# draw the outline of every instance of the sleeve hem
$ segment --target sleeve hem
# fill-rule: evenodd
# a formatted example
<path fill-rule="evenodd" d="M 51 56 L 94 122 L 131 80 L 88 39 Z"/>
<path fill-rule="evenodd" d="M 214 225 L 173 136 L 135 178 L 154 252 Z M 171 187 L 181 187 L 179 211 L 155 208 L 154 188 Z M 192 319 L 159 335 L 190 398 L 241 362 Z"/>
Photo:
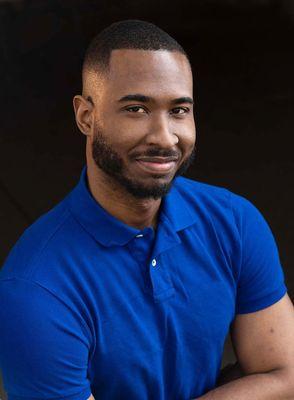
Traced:
<path fill-rule="evenodd" d="M 236 314 L 243 314 L 255 312 L 261 310 L 270 306 L 279 301 L 287 292 L 287 288 L 284 283 L 278 288 L 278 289 L 268 295 L 262 297 L 254 300 L 249 303 L 243 305 L 241 304 L 236 307 Z"/>
<path fill-rule="evenodd" d="M 25 396 L 21 396 L 8 394 L 8 396 L 9 400 L 86 400 L 90 397 L 91 393 L 91 388 L 87 388 L 80 392 L 79 393 L 61 397 L 34 397 L 30 396 L 30 397 Z"/>

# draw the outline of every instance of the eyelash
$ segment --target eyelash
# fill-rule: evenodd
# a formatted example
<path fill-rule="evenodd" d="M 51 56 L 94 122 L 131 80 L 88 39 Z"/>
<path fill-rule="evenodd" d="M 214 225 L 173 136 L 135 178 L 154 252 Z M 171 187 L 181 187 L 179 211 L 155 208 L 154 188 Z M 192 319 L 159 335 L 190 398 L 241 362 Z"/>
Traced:
<path fill-rule="evenodd" d="M 190 109 L 186 107 L 177 107 L 172 110 L 182 110 L 186 112 L 182 113 L 176 113 L 176 115 L 182 115 L 186 114 L 190 112 Z M 136 109 L 142 109 L 146 111 L 144 107 L 140 106 L 131 106 L 126 108 L 126 111 L 132 112 L 131 110 Z M 135 113 L 136 113 L 138 112 L 133 112 Z"/>

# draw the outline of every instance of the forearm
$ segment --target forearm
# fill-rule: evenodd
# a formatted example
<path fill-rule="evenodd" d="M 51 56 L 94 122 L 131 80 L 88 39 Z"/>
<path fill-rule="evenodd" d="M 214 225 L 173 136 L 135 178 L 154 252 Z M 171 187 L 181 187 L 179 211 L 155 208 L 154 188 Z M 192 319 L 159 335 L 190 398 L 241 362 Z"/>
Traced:
<path fill-rule="evenodd" d="M 294 400 L 294 390 L 293 385 L 290 384 L 287 374 L 282 370 L 271 371 L 273 372 L 248 375 L 235 380 L 218 387 L 217 388 L 196 399 L 199 400 L 246 400 L 250 399 L 259 400 Z"/>

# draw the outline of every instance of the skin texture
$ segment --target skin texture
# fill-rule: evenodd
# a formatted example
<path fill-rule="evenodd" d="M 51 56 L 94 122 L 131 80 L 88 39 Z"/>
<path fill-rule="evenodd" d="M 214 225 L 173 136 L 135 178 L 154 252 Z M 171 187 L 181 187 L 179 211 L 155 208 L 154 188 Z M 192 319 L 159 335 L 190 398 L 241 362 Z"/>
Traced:
<path fill-rule="evenodd" d="M 99 75 L 89 72 L 83 76 L 83 96 L 74 96 L 73 103 L 78 127 L 87 137 L 86 151 L 89 187 L 95 199 L 111 214 L 131 226 L 141 229 L 148 226 L 156 227 L 158 213 L 161 202 L 161 197 L 167 193 L 177 172 L 185 170 L 193 158 L 196 134 L 193 110 L 193 105 L 184 101 L 178 104 L 173 103 L 174 99 L 193 97 L 193 86 L 192 75 L 189 63 L 185 56 L 179 52 L 122 49 L 112 51 L 108 75 Z M 136 158 L 144 156 L 178 156 L 178 161 L 170 172 L 162 174 L 146 172 L 139 167 Z M 152 99 L 144 102 L 139 100 L 118 101 L 123 97 L 132 94 L 141 94 Z"/>
<path fill-rule="evenodd" d="M 294 400 L 294 307 L 287 293 L 282 299 L 273 305 L 257 312 L 237 315 L 231 329 L 231 335 L 232 341 L 238 361 L 244 376 L 238 379 L 232 376 L 232 381 L 221 386 L 200 397 L 201 400 L 246 400 L 250 399 L 259 400 Z"/>
<path fill-rule="evenodd" d="M 187 167 L 191 161 L 195 150 L 196 132 L 192 105 L 186 102 L 174 105 L 173 101 L 179 98 L 188 97 L 192 98 L 193 86 L 191 69 L 185 56 L 177 52 L 121 49 L 112 51 L 109 71 L 105 76 L 89 71 L 83 75 L 83 93 L 74 97 L 73 102 L 78 127 L 87 138 L 86 149 L 89 188 L 93 196 L 109 213 L 129 225 L 141 229 L 148 226 L 156 227 L 161 201 L 161 196 L 167 193 L 175 176 Z M 235 375 L 232 381 L 219 387 L 199 398 L 205 400 L 279 400 L 294 399 L 294 312 L 292 303 L 287 294 L 279 302 L 261 311 L 242 315 L 236 315 L 231 331 L 232 341 L 239 364 L 239 370 L 245 375 L 241 377 Z M 147 172 L 137 165 L 136 157 L 149 156 L 179 156 L 177 163 L 168 173 L 162 174 Z M 129 94 L 140 94 L 152 98 L 147 101 L 131 100 L 120 102 L 119 99 Z"/>

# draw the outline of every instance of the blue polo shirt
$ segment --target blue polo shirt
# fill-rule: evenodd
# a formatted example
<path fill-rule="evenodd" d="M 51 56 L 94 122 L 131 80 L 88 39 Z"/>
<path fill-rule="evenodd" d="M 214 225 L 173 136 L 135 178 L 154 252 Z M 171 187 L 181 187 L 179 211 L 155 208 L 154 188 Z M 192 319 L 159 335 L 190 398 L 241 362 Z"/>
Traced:
<path fill-rule="evenodd" d="M 214 387 L 220 370 L 224 343 L 235 314 L 250 313 L 272 305 L 285 295 L 286 289 L 276 244 L 270 229 L 260 212 L 246 199 L 223 188 L 180 177 L 175 178 L 171 191 L 162 199 L 157 230 L 147 227 L 141 230 L 129 226 L 112 216 L 95 201 L 88 188 L 86 167 L 84 167 L 79 183 L 66 198 L 27 229 L 12 249 L 0 274 L 0 362 L 5 388 L 10 400 L 86 400 L 92 392 L 96 400 L 126 399 L 131 400 L 187 400 L 200 396 Z"/>

